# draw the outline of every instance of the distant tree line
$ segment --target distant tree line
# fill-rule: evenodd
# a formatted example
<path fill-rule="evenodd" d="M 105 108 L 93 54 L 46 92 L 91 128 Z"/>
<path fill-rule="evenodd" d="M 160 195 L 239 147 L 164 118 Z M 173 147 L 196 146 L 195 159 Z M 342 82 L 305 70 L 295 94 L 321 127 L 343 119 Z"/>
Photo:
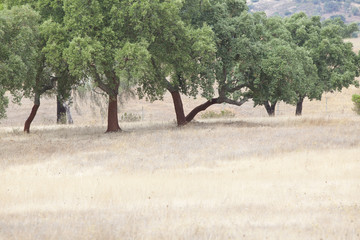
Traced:
<path fill-rule="evenodd" d="M 360 10 L 358 6 L 360 2 L 359 0 L 293 0 L 294 3 L 294 7 L 290 9 L 286 9 L 284 4 L 284 7 L 279 6 L 275 14 L 280 14 L 286 16 L 288 16 L 300 11 L 302 9 L 312 15 L 326 15 L 326 18 L 332 17 L 341 17 L 345 21 L 349 17 L 356 16 L 360 16 Z M 256 3 L 260 2 L 258 6 L 262 5 L 260 0 L 252 0 L 249 5 L 251 11 L 255 6 L 251 3 Z M 273 0 L 278 1 L 280 0 Z"/>
<path fill-rule="evenodd" d="M 26 132 L 30 132 L 30 125 L 40 105 L 40 99 L 42 94 L 55 94 L 60 102 L 68 101 L 72 89 L 88 84 L 100 90 L 108 99 L 108 121 L 107 132 L 121 131 L 118 121 L 118 98 L 121 91 L 136 89 L 137 95 L 150 101 L 161 100 L 167 91 L 172 96 L 177 124 L 181 126 L 193 120 L 196 115 L 214 104 L 226 103 L 240 106 L 250 99 L 257 105 L 263 105 L 270 116 L 274 116 L 276 103 L 282 101 L 296 106 L 296 115 L 301 115 L 304 99 L 320 99 L 324 92 L 340 91 L 344 87 L 359 84 L 355 79 L 359 74 L 359 56 L 352 51 L 352 44 L 343 42 L 343 38 L 357 31 L 357 25 L 345 25 L 340 18 L 322 22 L 319 17 L 309 17 L 302 12 L 286 18 L 268 17 L 262 12 L 250 13 L 245 0 L 186 0 L 181 2 L 168 0 L 110 0 L 106 1 L 94 0 L 3 0 L 4 8 L 0 13 L 0 116 L 4 118 L 8 100 L 4 92 L 10 92 L 15 102 L 20 102 L 22 97 L 34 98 L 34 106 L 24 126 Z M 183 107 L 181 94 L 192 97 L 202 96 L 206 101 L 186 114 Z"/>
<path fill-rule="evenodd" d="M 360 15 L 360 11 L 358 7 L 351 4 L 352 3 L 360 3 L 360 1 L 358 0 L 294 0 L 298 3 L 302 3 L 311 2 L 316 5 L 321 4 L 323 4 L 323 12 L 326 13 L 331 13 L 339 11 L 344 8 L 346 12 L 353 15 L 358 16 Z"/>

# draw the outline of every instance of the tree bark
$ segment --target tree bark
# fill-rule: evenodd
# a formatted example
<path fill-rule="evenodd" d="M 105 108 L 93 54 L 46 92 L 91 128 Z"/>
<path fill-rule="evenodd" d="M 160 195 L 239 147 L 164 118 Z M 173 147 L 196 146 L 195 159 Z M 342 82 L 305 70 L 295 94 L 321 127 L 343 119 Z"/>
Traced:
<path fill-rule="evenodd" d="M 31 112 L 29 116 L 25 122 L 24 127 L 24 132 L 29 133 L 30 133 L 30 128 L 31 124 L 37 113 L 37 111 L 40 106 L 40 96 L 47 91 L 55 87 L 55 81 L 58 79 L 55 77 L 51 77 L 50 80 L 50 84 L 43 86 L 40 90 L 36 91 L 35 90 L 34 105 Z M 37 89 L 39 84 L 38 79 L 37 77 L 36 81 L 36 85 L 35 89 Z"/>
<path fill-rule="evenodd" d="M 264 101 L 264 105 L 268 114 L 270 117 L 274 117 L 275 116 L 275 112 L 276 102 L 273 104 L 268 104 L 270 103 L 266 101 L 265 103 Z"/>
<path fill-rule="evenodd" d="M 34 105 L 29 116 L 25 122 L 24 127 L 24 132 L 29 133 L 30 133 L 30 127 L 32 122 L 36 115 L 37 111 L 40 106 L 40 96 L 37 94 L 35 94 Z"/>
<path fill-rule="evenodd" d="M 295 115 L 297 116 L 301 116 L 302 114 L 303 104 L 304 98 L 299 98 L 299 99 L 296 106 L 296 111 Z"/>
<path fill-rule="evenodd" d="M 218 104 L 221 102 L 217 101 L 220 99 L 218 98 L 214 98 L 210 100 L 209 100 L 203 104 L 200 105 L 194 108 L 186 117 L 186 122 L 189 122 L 193 120 L 196 115 L 200 112 L 205 110 L 209 107 L 214 104 Z"/>
<path fill-rule="evenodd" d="M 177 120 L 177 124 L 178 126 L 182 126 L 187 124 L 186 118 L 184 112 L 183 105 L 180 94 L 178 91 L 171 91 L 171 93 L 175 109 L 176 116 Z"/>
<path fill-rule="evenodd" d="M 66 109 L 63 104 L 63 102 L 62 102 L 60 97 L 58 95 L 57 98 L 57 124 L 66 124 Z"/>
<path fill-rule="evenodd" d="M 63 105 L 66 110 L 67 120 L 68 118 L 68 124 L 72 124 L 74 123 L 72 117 L 70 109 L 70 106 L 68 104 L 64 103 Z"/>
<path fill-rule="evenodd" d="M 112 132 L 117 132 L 121 131 L 121 128 L 119 127 L 118 120 L 117 100 L 117 96 L 110 96 L 109 94 L 108 116 L 108 122 L 107 133 Z"/>

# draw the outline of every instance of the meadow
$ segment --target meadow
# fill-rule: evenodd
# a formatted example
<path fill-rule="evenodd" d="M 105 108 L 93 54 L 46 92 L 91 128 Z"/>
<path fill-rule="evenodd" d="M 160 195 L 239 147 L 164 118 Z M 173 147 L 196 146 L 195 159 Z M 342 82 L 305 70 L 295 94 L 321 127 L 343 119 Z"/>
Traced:
<path fill-rule="evenodd" d="M 22 124 L 31 106 L 31 101 L 24 101 L 22 106 L 10 106 L 7 119 L 0 124 L 0 239 L 204 239 L 360 239 L 360 118 L 352 112 L 351 94 L 359 91 L 354 88 L 339 93 L 326 95 L 327 102 L 305 102 L 303 117 L 292 117 L 294 107 L 280 104 L 277 118 L 268 118 L 263 108 L 254 108 L 250 102 L 239 108 L 224 105 L 216 106 L 212 110 L 230 109 L 237 115 L 233 118 L 204 120 L 198 117 L 196 122 L 180 128 L 175 126 L 170 97 L 166 96 L 165 101 L 151 104 L 144 101 L 132 100 L 120 107 L 123 111 L 144 114 L 144 120 L 139 122 L 121 123 L 123 132 L 114 134 L 104 134 L 105 128 L 96 112 L 86 107 L 88 103 L 82 103 L 82 113 L 73 112 L 75 124 L 70 126 L 54 125 L 55 111 L 54 99 L 43 99 L 39 114 L 34 122 L 29 135 L 22 132 Z M 204 100 L 184 99 L 185 108 L 189 109 Z"/>

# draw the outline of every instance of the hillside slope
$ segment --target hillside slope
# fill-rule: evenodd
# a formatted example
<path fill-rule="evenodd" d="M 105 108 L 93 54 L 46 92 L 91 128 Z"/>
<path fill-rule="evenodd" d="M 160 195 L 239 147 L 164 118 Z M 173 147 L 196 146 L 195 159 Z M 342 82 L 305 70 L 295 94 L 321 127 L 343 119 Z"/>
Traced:
<path fill-rule="evenodd" d="M 328 1 L 312 0 L 251 0 L 247 0 L 247 3 L 251 11 L 264 11 L 269 16 L 279 15 L 282 16 L 288 16 L 293 14 L 297 12 L 304 12 L 309 15 L 320 15 L 323 19 L 327 19 L 336 16 L 340 16 L 347 22 L 360 22 L 360 4 L 355 1 L 342 1 L 344 2 L 327 0 Z"/>

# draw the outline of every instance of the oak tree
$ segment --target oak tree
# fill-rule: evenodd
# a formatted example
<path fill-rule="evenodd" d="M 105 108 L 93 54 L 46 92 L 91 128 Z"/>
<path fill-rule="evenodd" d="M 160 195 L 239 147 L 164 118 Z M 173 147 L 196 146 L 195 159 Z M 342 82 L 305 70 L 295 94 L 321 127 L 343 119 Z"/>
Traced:
<path fill-rule="evenodd" d="M 64 27 L 71 37 L 69 47 L 64 50 L 64 55 L 70 67 L 71 73 L 79 78 L 91 79 L 99 88 L 109 96 L 108 125 L 108 132 L 120 130 L 117 115 L 117 98 L 120 85 L 138 86 L 139 97 L 146 97 L 150 100 L 161 99 L 166 90 L 169 90 L 174 98 L 174 103 L 179 125 L 184 122 L 183 110 L 179 92 L 195 96 L 201 83 L 199 73 L 203 62 L 209 52 L 213 51 L 211 30 L 206 26 L 199 29 L 193 29 L 182 22 L 179 13 L 181 6 L 181 2 L 173 1 L 145 1 L 115 0 L 106 2 L 93 0 L 88 2 L 78 1 L 65 1 L 65 16 Z"/>
<path fill-rule="evenodd" d="M 311 85 L 307 87 L 307 92 L 302 88 L 295 89 L 297 94 L 296 115 L 301 115 L 303 102 L 304 98 L 308 97 L 310 100 L 315 99 L 321 99 L 323 92 L 330 92 L 339 91 L 352 85 L 359 85 L 355 79 L 359 74 L 359 56 L 353 52 L 352 44 L 344 42 L 343 37 L 344 28 L 335 22 L 330 22 L 320 23 L 320 17 L 309 17 L 302 13 L 298 13 L 285 20 L 286 27 L 290 32 L 292 37 L 292 41 L 298 46 L 305 49 L 309 55 L 317 69 L 317 77 L 315 82 Z M 356 29 L 351 27 L 352 31 Z"/>
<path fill-rule="evenodd" d="M 213 0 L 203 1 L 199 0 L 197 1 L 185 1 L 182 12 L 182 16 L 185 21 L 196 27 L 206 25 L 210 26 L 214 33 L 214 38 L 216 50 L 216 54 L 214 60 L 207 65 L 205 71 L 202 71 L 203 81 L 208 82 L 205 85 L 208 94 L 202 95 L 209 100 L 193 109 L 186 117 L 187 122 L 191 121 L 199 112 L 204 110 L 214 104 L 227 103 L 234 104 L 240 106 L 248 100 L 240 91 L 246 87 L 243 80 L 243 69 L 252 62 L 249 46 L 256 36 L 249 35 L 246 38 L 250 28 L 255 27 L 254 17 L 248 11 L 246 1 L 240 0 L 227 0 L 223 1 L 217 0 Z M 214 97 L 213 89 L 215 84 L 218 96 Z"/>
<path fill-rule="evenodd" d="M 5 109 L 9 99 L 4 95 L 5 91 L 9 91 L 13 97 L 13 102 L 20 103 L 23 96 L 30 96 L 32 87 L 34 84 L 37 73 L 37 69 L 39 58 L 40 41 L 39 32 L 39 23 L 40 17 L 38 13 L 28 6 L 22 6 L 18 7 L 14 7 L 11 9 L 3 9 L 0 13 L 0 75 L 0 116 L 5 118 Z"/>
<path fill-rule="evenodd" d="M 36 64 L 34 66 L 34 70 L 36 73 L 34 76 L 33 83 L 30 89 L 31 94 L 27 97 L 34 97 L 34 104 L 30 114 L 24 125 L 24 131 L 29 133 L 31 124 L 36 115 L 37 111 L 40 106 L 40 97 L 45 93 L 57 94 L 57 99 L 59 99 L 63 102 L 70 97 L 70 88 L 76 84 L 76 79 L 69 75 L 68 67 L 61 54 L 62 53 L 62 49 L 67 43 L 66 35 L 53 25 L 49 24 L 49 22 L 60 24 L 62 23 L 64 15 L 63 6 L 63 1 L 39 0 L 4 0 L 5 6 L 9 9 L 16 6 L 26 5 L 38 12 L 40 17 L 37 24 L 39 31 L 39 35 Z M 56 61 L 53 60 L 55 56 Z"/>

